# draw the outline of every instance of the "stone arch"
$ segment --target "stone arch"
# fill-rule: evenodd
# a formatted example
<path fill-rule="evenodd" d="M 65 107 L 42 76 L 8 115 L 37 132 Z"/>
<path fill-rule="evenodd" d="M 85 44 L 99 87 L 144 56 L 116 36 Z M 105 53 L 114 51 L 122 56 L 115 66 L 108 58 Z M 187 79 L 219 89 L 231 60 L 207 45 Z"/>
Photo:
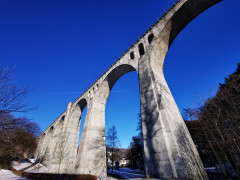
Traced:
<path fill-rule="evenodd" d="M 67 172 L 73 172 L 74 167 L 74 165 L 76 162 L 76 158 L 78 154 L 79 151 L 81 151 L 81 147 L 82 146 L 78 147 L 79 133 L 81 118 L 82 113 L 86 106 L 88 105 L 87 100 L 88 99 L 83 98 L 76 102 L 75 104 L 72 108 L 70 119 L 67 126 L 66 135 L 67 136 L 69 137 L 67 145 L 68 151 L 70 152 L 67 159 L 69 160 L 66 162 L 66 166 Z M 82 139 L 84 139 L 84 133 L 82 133 Z M 67 166 L 67 164 L 72 164 L 73 166 Z M 86 121 L 85 120 L 84 127 L 86 123 Z M 88 114 L 88 109 L 87 112 Z"/>
<path fill-rule="evenodd" d="M 71 117 L 71 125 L 72 123 L 71 127 L 75 129 L 72 129 L 73 133 L 75 133 L 74 135 L 75 139 L 76 139 L 74 143 L 78 142 L 79 131 L 81 119 L 81 116 L 83 111 L 87 105 L 87 100 L 84 98 L 83 98 L 79 100 L 76 104 L 72 112 Z"/>
<path fill-rule="evenodd" d="M 77 105 L 81 112 L 79 113 L 81 113 L 79 119 L 77 129 L 78 127 L 78 132 L 77 133 L 78 137 L 78 142 L 82 140 L 80 138 L 79 140 L 80 136 L 80 130 L 81 126 L 80 128 L 81 122 L 83 119 L 82 118 L 82 114 L 85 109 L 86 107 L 87 109 L 87 103 L 86 99 L 81 99 L 78 103 Z M 77 151 L 79 151 L 80 147 L 78 147 Z M 86 121 L 82 124 L 83 127 Z M 93 90 L 94 92 L 94 88 L 93 86 Z M 88 112 L 88 109 L 87 110 Z M 85 118 L 86 120 L 86 117 Z M 83 138 L 84 140 L 84 137 Z"/>
<path fill-rule="evenodd" d="M 79 149 L 77 160 L 75 167 L 75 173 L 83 173 L 87 174 L 87 173 L 91 172 L 91 174 L 98 174 L 106 177 L 106 157 L 105 138 L 104 140 L 105 134 L 105 108 L 107 99 L 112 88 L 119 78 L 125 74 L 132 71 L 137 71 L 132 65 L 127 64 L 123 64 L 114 68 L 105 78 L 99 87 L 97 92 L 95 93 L 91 102 L 89 105 L 89 109 L 87 113 L 87 116 L 85 121 L 86 127 L 84 126 L 82 137 L 83 143 L 81 142 Z"/>
<path fill-rule="evenodd" d="M 124 75 L 128 73 L 128 72 L 137 71 L 135 67 L 129 64 L 122 64 L 116 67 L 106 76 L 98 90 L 98 91 L 95 97 L 94 102 L 101 104 L 100 106 L 101 108 L 101 112 L 104 112 L 103 116 L 105 122 L 105 107 L 107 99 L 114 85 L 118 80 L 120 78 Z"/>
<path fill-rule="evenodd" d="M 122 64 L 111 71 L 108 75 L 106 79 L 106 80 L 108 83 L 109 87 L 109 91 L 106 95 L 102 101 L 105 102 L 105 109 L 106 115 L 108 114 L 112 114 L 113 111 L 109 111 L 108 106 L 111 106 L 111 104 L 108 100 L 112 94 L 111 95 L 112 88 L 114 92 L 115 88 L 114 90 L 114 86 L 117 86 L 117 83 L 121 82 L 119 81 L 123 82 L 121 78 L 125 78 L 128 79 L 129 77 L 128 75 L 130 72 L 133 73 L 138 76 L 138 73 L 136 69 L 132 65 L 128 64 Z M 109 121 L 109 118 L 104 117 L 106 127 L 111 123 L 110 121 L 112 121 L 113 124 L 111 125 L 115 125 L 118 123 L 114 124 L 111 118 Z M 120 104 L 125 101 L 126 103 L 130 102 L 128 98 L 126 102 L 125 100 L 127 99 L 122 98 L 121 99 L 117 99 L 117 101 Z M 140 102 L 140 97 L 138 93 L 137 99 L 134 99 L 134 102 Z M 134 81 L 133 85 L 137 86 L 139 86 L 134 83 L 138 83 L 139 85 L 139 81 L 138 79 L 134 79 Z M 123 121 L 120 122 L 127 125 L 128 122 L 127 122 L 123 120 Z M 119 109 L 117 110 L 122 112 L 121 113 L 125 115 L 125 112 Z M 140 90 L 139 89 L 135 90 L 135 88 L 133 92 L 135 93 Z M 107 135 L 107 128 L 106 128 L 105 129 L 106 137 Z M 123 131 L 119 129 L 120 130 L 118 133 L 122 133 Z M 140 104 L 139 104 L 137 106 L 140 110 Z M 127 131 L 125 131 L 126 134 L 130 133 Z M 134 131 L 136 129 L 131 129 L 131 131 Z M 119 121 L 114 120 L 116 121 L 114 122 L 119 122 Z M 129 110 L 132 111 L 132 108 Z M 118 111 L 116 114 L 118 115 Z M 123 96 L 127 97 L 126 95 Z M 117 125 L 116 127 L 118 128 Z M 117 134 L 119 135 L 121 134 Z M 116 102 L 116 99 L 115 100 Z M 144 172 L 143 173 L 144 175 Z"/>
<path fill-rule="evenodd" d="M 123 64 L 118 66 L 110 72 L 107 76 L 105 80 L 106 81 L 108 82 L 109 88 L 111 90 L 113 86 L 117 81 L 118 79 L 129 72 L 133 71 L 137 71 L 136 70 L 132 65 L 127 64 Z"/>
<path fill-rule="evenodd" d="M 104 109 L 100 110 L 105 112 L 105 108 L 106 102 L 110 92 L 112 88 L 119 78 L 121 78 L 121 77 L 129 72 L 133 71 L 137 71 L 136 68 L 129 64 L 120 64 L 120 65 L 116 67 L 106 76 L 101 85 L 100 87 L 99 85 L 98 91 L 96 94 L 94 101 L 95 102 L 100 103 L 102 104 L 103 102 L 104 107 L 101 107 Z M 104 116 L 105 118 L 105 113 Z"/>
<path fill-rule="evenodd" d="M 95 101 L 97 101 L 99 105 L 100 103 L 101 105 L 101 112 L 103 112 L 101 115 L 101 121 L 103 128 L 102 137 L 105 137 L 106 132 L 105 131 L 105 118 L 106 106 L 107 100 L 113 87 L 120 78 L 130 72 L 137 71 L 135 67 L 129 64 L 120 64 L 120 65 L 114 68 L 106 77 L 103 81 L 103 82 L 100 88 L 99 87 L 99 92 Z M 106 156 L 104 156 L 104 162 L 106 162 Z M 105 140 L 104 138 L 104 143 L 106 143 Z M 105 144 L 104 145 L 105 147 Z"/>
<path fill-rule="evenodd" d="M 212 0 L 211 2 L 207 0 L 202 0 L 196 1 L 192 0 L 188 0 L 183 4 L 181 6 L 173 15 L 164 26 L 160 33 L 156 38 L 153 49 L 152 53 L 151 61 L 155 60 L 156 66 L 157 64 L 156 68 L 163 70 L 164 65 L 165 57 L 172 43 L 178 35 L 189 23 L 203 12 L 209 8 L 222 0 Z M 156 57 L 156 52 L 159 55 L 157 56 Z"/>

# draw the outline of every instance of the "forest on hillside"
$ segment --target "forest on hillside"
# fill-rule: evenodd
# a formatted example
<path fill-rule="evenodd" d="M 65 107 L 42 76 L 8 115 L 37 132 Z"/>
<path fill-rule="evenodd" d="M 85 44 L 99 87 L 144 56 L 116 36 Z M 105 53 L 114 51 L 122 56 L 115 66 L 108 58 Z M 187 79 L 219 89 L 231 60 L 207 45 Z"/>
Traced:
<path fill-rule="evenodd" d="M 215 169 L 219 179 L 225 179 L 230 177 L 240 179 L 240 64 L 239 62 L 236 71 L 229 75 L 229 77 L 226 77 L 224 83 L 219 85 L 219 88 L 215 96 L 208 98 L 201 107 L 195 108 L 188 108 L 184 109 L 184 117 L 187 126 L 189 130 L 194 142 L 198 150 L 203 163 L 206 169 L 211 168 Z"/>

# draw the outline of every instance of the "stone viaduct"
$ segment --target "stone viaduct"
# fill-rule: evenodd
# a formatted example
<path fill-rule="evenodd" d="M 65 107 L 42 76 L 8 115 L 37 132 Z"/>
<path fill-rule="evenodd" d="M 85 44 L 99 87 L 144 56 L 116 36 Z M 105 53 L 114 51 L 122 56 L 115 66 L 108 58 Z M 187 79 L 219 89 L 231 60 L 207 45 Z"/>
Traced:
<path fill-rule="evenodd" d="M 144 164 L 146 177 L 150 177 L 168 179 L 208 179 L 197 151 L 167 84 L 164 77 L 163 69 L 165 57 L 172 42 L 184 27 L 193 19 L 207 9 L 222 0 L 180 0 L 167 12 L 123 55 L 73 103 L 69 103 L 66 111 L 61 114 L 38 138 L 38 146 L 35 155 L 43 161 L 49 167 L 51 172 L 58 172 L 59 167 L 61 173 L 71 173 L 92 174 L 100 176 L 106 176 L 105 120 L 105 108 L 107 99 L 112 88 L 118 79 L 125 74 L 131 71 L 136 71 L 139 80 L 142 127 L 144 146 Z M 82 134 L 80 146 L 78 147 L 79 130 L 81 118 L 81 114 L 86 105 L 88 105 L 88 109 Z"/>

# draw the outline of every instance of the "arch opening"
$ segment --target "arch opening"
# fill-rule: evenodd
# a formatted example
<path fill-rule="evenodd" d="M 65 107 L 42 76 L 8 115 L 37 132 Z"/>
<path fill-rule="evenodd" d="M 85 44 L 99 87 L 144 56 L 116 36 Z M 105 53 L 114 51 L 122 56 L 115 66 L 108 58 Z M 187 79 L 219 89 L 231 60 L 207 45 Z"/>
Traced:
<path fill-rule="evenodd" d="M 78 140 L 78 148 L 80 146 L 81 142 L 82 135 L 84 126 L 87 113 L 88 108 L 87 104 L 83 109 L 79 120 L 79 125 L 78 129 L 79 127 Z"/>
<path fill-rule="evenodd" d="M 131 142 L 136 144 L 136 141 L 133 142 L 133 137 L 138 138 L 138 132 L 136 132 L 138 121 L 138 115 L 136 115 L 140 113 L 140 100 L 139 89 L 138 76 L 135 70 L 132 66 L 124 64 L 120 66 L 115 69 L 108 75 L 107 79 L 109 87 L 109 92 L 106 103 L 105 116 L 105 129 L 107 150 L 106 154 L 106 158 L 107 166 L 112 167 L 111 154 L 111 145 L 108 140 L 108 131 L 112 129 L 114 125 L 117 131 L 121 146 L 121 149 L 113 148 L 113 152 L 117 152 L 117 156 L 113 155 L 116 159 L 112 161 L 118 161 L 121 168 L 122 167 L 129 165 L 134 168 L 143 170 L 143 164 L 138 161 L 140 158 L 143 162 L 142 151 L 135 155 L 140 157 L 136 159 L 132 156 L 131 163 L 129 163 L 128 159 L 127 148 L 132 149 L 132 152 L 134 147 L 129 148 Z M 146 176 L 142 173 L 141 176 L 135 176 L 140 178 Z M 138 155 L 141 154 L 141 157 Z"/>
<path fill-rule="evenodd" d="M 130 59 L 132 59 L 132 60 L 135 58 L 133 50 L 131 53 L 130 51 Z"/>
<path fill-rule="evenodd" d="M 87 112 L 87 103 L 86 99 L 81 99 L 76 106 L 73 113 L 73 117 L 77 127 L 77 143 L 79 148 L 81 140 L 83 128 L 85 123 L 85 120 Z"/>
<path fill-rule="evenodd" d="M 59 122 L 62 123 L 63 123 L 65 119 L 65 116 L 66 115 L 62 116 Z"/>
<path fill-rule="evenodd" d="M 136 71 L 134 67 L 130 65 L 126 64 L 122 64 L 124 65 L 121 65 L 117 67 L 109 74 L 108 73 L 107 79 L 106 77 L 109 87 L 109 89 L 110 91 L 119 78 L 121 78 L 121 77 L 129 72 L 134 71 Z"/>
<path fill-rule="evenodd" d="M 140 57 L 145 54 L 145 52 L 144 48 L 143 43 L 140 43 L 138 46 L 139 53 Z"/>
<path fill-rule="evenodd" d="M 154 37 L 153 33 L 151 33 L 148 37 L 148 42 L 150 45 Z"/>

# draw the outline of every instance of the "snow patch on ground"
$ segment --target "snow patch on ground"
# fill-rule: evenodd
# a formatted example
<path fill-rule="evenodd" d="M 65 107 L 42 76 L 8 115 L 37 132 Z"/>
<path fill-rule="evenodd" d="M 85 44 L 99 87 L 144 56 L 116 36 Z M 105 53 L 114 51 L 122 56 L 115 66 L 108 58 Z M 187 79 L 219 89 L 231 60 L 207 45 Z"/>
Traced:
<path fill-rule="evenodd" d="M 121 168 L 117 169 L 114 168 L 114 171 L 112 172 L 111 168 L 108 172 L 109 175 L 117 175 L 122 178 L 125 179 L 132 179 L 141 178 L 145 178 L 145 175 L 143 171 L 139 171 L 138 169 L 125 168 Z"/>
<path fill-rule="evenodd" d="M 23 169 L 32 165 L 30 162 L 24 161 L 19 163 L 18 161 L 12 161 L 12 167 L 17 170 L 19 170 Z"/>
<path fill-rule="evenodd" d="M 115 178 L 109 177 L 97 177 L 97 180 L 117 180 Z"/>
<path fill-rule="evenodd" d="M 48 168 L 43 165 L 39 163 L 34 166 L 24 171 L 24 172 L 37 173 L 47 173 L 48 172 Z"/>
<path fill-rule="evenodd" d="M 28 158 L 28 161 L 32 162 L 30 163 L 35 163 L 36 161 L 36 159 L 34 158 Z"/>
<path fill-rule="evenodd" d="M 29 180 L 29 179 L 18 176 L 13 173 L 11 172 L 13 171 L 2 169 L 0 171 L 0 179 L 3 180 Z"/>

